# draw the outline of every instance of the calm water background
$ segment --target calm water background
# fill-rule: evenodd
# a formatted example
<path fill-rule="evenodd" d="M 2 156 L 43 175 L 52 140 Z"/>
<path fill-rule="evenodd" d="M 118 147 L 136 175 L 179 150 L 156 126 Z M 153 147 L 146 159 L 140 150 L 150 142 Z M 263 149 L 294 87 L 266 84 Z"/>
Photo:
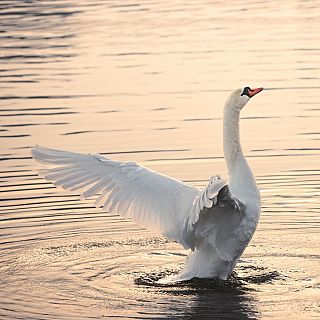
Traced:
<path fill-rule="evenodd" d="M 234 319 L 260 318 L 319 319 L 320 287 L 319 247 L 320 109 L 320 36 L 319 1 L 169 1 L 69 0 L 41 1 L 1 0 L 0 5 L 0 137 L 1 149 L 0 198 L 0 316 L 4 319 L 67 319 L 109 318 Z M 222 108 L 229 91 L 246 85 L 269 88 L 252 100 L 242 113 L 241 134 L 243 147 L 257 179 L 262 195 L 262 215 L 256 234 L 236 268 L 237 276 L 224 286 L 206 286 L 194 284 L 182 287 L 156 287 L 153 280 L 167 273 L 176 272 L 183 264 L 187 253 L 176 244 L 140 228 L 131 222 L 93 208 L 91 201 L 83 202 L 75 195 L 57 189 L 37 176 L 36 166 L 30 156 L 30 147 L 36 144 L 81 152 L 99 152 L 118 160 L 132 160 L 198 186 L 203 186 L 214 173 L 227 174 L 222 151 Z"/>

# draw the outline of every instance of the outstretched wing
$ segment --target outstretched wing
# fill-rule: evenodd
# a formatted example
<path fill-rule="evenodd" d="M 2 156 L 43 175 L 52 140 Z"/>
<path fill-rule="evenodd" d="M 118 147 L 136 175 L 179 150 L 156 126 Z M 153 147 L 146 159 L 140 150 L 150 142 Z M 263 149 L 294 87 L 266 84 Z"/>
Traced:
<path fill-rule="evenodd" d="M 99 194 L 94 206 L 101 207 L 107 211 L 119 214 L 123 217 L 129 217 L 139 224 L 149 229 L 160 233 L 181 243 L 184 221 L 192 205 L 194 198 L 198 195 L 199 190 L 178 180 L 169 177 L 148 169 L 133 162 L 121 162 L 112 160 L 99 155 L 89 155 L 45 148 L 37 145 L 32 151 L 34 159 L 48 167 L 40 171 L 44 178 L 65 189 L 79 192 L 84 199 L 94 195 Z"/>
<path fill-rule="evenodd" d="M 228 236 L 226 232 L 223 237 L 215 237 L 218 234 L 224 233 L 225 226 L 229 226 L 231 231 L 233 228 L 232 224 L 237 223 L 242 219 L 240 214 L 244 207 L 242 203 L 230 193 L 228 186 L 225 181 L 219 176 L 214 176 L 203 190 L 196 197 L 190 210 L 188 215 L 185 220 L 182 245 L 186 248 L 191 248 L 193 251 L 196 246 L 197 238 L 205 239 L 210 242 L 211 245 L 217 249 L 217 241 L 225 240 Z M 220 243 L 218 247 L 222 247 Z"/>

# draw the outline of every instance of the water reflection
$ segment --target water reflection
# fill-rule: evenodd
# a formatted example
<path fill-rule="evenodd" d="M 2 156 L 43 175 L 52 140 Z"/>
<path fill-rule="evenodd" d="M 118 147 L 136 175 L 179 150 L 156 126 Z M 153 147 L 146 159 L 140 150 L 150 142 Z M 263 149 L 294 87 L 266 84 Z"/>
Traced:
<path fill-rule="evenodd" d="M 319 82 L 319 20 L 316 1 L 289 0 L 272 2 L 244 1 L 233 3 L 201 0 L 165 2 L 150 0 L 131 3 L 115 0 L 61 0 L 49 1 L 27 0 L 2 0 L 0 4 L 0 80 L 1 84 L 0 101 L 0 223 L 0 271 L 4 279 L 0 284 L 3 299 L 0 303 L 0 318 L 48 318 L 129 317 L 210 319 L 217 318 L 243 319 L 265 317 L 316 318 L 318 309 L 319 268 L 318 264 L 319 204 Z M 200 286 L 165 288 L 134 284 L 134 273 L 143 270 L 158 270 L 185 258 L 186 253 L 172 243 L 158 240 L 150 241 L 150 233 L 127 221 L 93 208 L 90 202 L 81 202 L 75 194 L 58 191 L 38 176 L 30 155 L 30 147 L 36 144 L 85 153 L 98 152 L 120 161 L 132 160 L 200 187 L 215 173 L 226 175 L 221 139 L 223 103 L 229 91 L 245 85 L 267 86 L 264 94 L 244 111 L 241 126 L 241 137 L 245 152 L 256 176 L 262 195 L 261 221 L 252 243 L 245 253 L 251 269 L 238 268 L 241 284 L 219 289 Z M 132 241 L 137 235 L 146 241 Z M 254 270 L 253 266 L 267 268 Z"/>
<path fill-rule="evenodd" d="M 61 64 L 75 58 L 77 54 L 74 47 L 74 43 L 76 35 L 74 31 L 74 16 L 81 13 L 77 4 L 71 1 L 25 1 L 14 0 L 0 2 L 0 13 L 1 19 L 0 24 L 2 32 L 0 33 L 1 47 L 0 59 L 2 66 L 0 73 L 1 83 L 8 85 L 6 90 L 2 91 L 1 95 L 1 99 L 6 99 L 6 92 L 12 93 L 10 89 L 14 90 L 15 96 L 25 88 L 30 92 L 43 91 L 43 81 L 53 80 L 61 82 L 69 81 L 73 70 L 64 68 Z M 15 98 L 24 99 L 25 97 L 18 96 Z M 54 64 L 53 68 L 49 67 Z M 60 72 L 65 69 L 64 73 Z"/>
<path fill-rule="evenodd" d="M 254 306 L 258 302 L 254 302 L 253 297 L 238 291 L 238 290 L 231 291 L 225 292 L 198 292 L 195 298 L 194 304 L 192 306 L 189 311 L 185 312 L 181 317 L 187 319 L 259 319 L 259 314 Z M 172 319 L 179 319 L 179 317 L 173 315 Z"/>
<path fill-rule="evenodd" d="M 273 284 L 285 278 L 277 271 L 270 271 L 265 267 L 249 264 L 241 261 L 237 268 L 237 272 L 233 272 L 226 282 L 218 279 L 203 279 L 195 278 L 191 280 L 172 284 L 163 285 L 158 283 L 158 279 L 177 273 L 178 271 L 169 269 L 159 272 L 152 272 L 144 274 L 135 279 L 135 284 L 149 289 L 150 294 L 154 293 L 152 289 L 156 290 L 165 296 L 167 306 L 166 314 L 174 313 L 168 318 L 173 319 L 254 319 L 260 318 L 259 303 L 253 293 L 258 289 L 253 287 L 255 283 L 261 285 L 266 284 Z M 181 305 L 181 301 L 173 297 L 179 297 L 186 301 L 185 306 Z"/>

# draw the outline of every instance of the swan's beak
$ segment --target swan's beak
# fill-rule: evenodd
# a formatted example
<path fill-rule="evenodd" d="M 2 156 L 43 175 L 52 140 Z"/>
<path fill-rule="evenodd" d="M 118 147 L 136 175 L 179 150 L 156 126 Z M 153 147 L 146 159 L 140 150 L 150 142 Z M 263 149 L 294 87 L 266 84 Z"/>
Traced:
<path fill-rule="evenodd" d="M 256 88 L 254 89 L 249 89 L 249 93 L 250 99 L 252 97 L 263 90 L 263 88 Z"/>

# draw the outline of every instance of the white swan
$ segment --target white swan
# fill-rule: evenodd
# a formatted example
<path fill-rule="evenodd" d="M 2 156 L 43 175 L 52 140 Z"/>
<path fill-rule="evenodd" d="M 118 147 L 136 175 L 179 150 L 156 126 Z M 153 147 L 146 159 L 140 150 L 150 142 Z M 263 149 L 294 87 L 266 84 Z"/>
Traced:
<path fill-rule="evenodd" d="M 201 190 L 177 180 L 148 169 L 133 162 L 121 162 L 112 160 L 97 154 L 83 154 L 51 149 L 37 146 L 32 150 L 33 158 L 48 167 L 39 171 L 46 179 L 67 190 L 76 191 L 84 198 L 100 194 L 94 204 L 98 207 L 102 207 L 107 211 L 117 213 L 124 217 L 130 217 L 137 223 L 151 230 L 161 233 L 165 236 L 178 242 L 186 249 L 192 250 L 188 258 L 184 269 L 179 275 L 161 281 L 163 282 L 187 280 L 196 277 L 204 278 L 215 277 L 225 280 L 232 271 L 241 255 L 251 239 L 256 228 L 260 214 L 260 195 L 253 175 L 241 149 L 239 134 L 239 118 L 241 109 L 245 106 L 251 97 L 263 90 L 262 88 L 252 89 L 246 87 L 234 91 L 227 100 L 224 109 L 223 139 L 224 153 L 229 175 L 229 185 L 219 176 L 213 177 L 206 187 Z"/>

